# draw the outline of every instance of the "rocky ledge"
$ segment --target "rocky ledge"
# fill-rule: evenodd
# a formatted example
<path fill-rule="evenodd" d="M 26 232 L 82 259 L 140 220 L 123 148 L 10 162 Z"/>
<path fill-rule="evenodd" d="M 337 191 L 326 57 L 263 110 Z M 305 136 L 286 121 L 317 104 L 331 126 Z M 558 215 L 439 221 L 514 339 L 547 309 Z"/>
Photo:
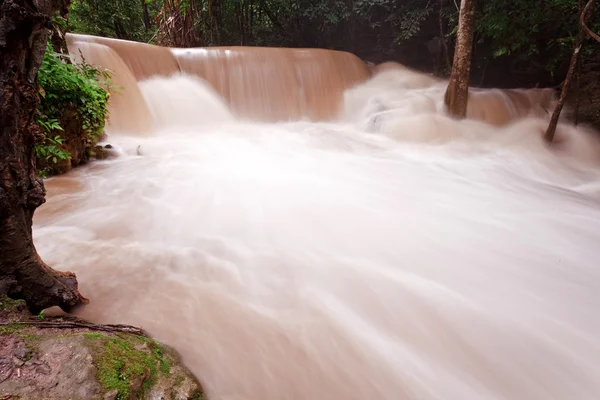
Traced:
<path fill-rule="evenodd" d="M 54 318 L 28 315 L 22 302 L 2 297 L 0 301 L 0 400 L 32 399 L 73 400 L 114 400 L 137 399 L 168 400 L 199 400 L 204 398 L 201 386 L 197 380 L 181 362 L 179 355 L 172 349 L 156 341 L 137 328 L 125 326 L 96 325 L 74 318 Z"/>

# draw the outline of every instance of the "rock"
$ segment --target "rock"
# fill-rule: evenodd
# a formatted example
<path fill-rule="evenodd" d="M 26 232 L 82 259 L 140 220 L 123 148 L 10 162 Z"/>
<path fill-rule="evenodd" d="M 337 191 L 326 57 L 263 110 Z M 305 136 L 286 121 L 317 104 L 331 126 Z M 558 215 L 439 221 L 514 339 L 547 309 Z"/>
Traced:
<path fill-rule="evenodd" d="M 117 397 L 119 393 L 119 391 L 115 389 L 105 393 L 103 397 L 103 400 L 115 400 Z"/>
<path fill-rule="evenodd" d="M 102 391 L 101 385 L 96 381 L 96 370 L 93 360 L 91 351 L 87 345 L 83 336 L 69 336 L 57 338 L 49 338 L 41 341 L 38 346 L 40 358 L 44 363 L 36 368 L 35 382 L 46 382 L 50 387 L 40 387 L 40 398 L 62 398 L 69 392 L 74 398 L 88 399 L 99 398 Z"/>
<path fill-rule="evenodd" d="M 36 354 L 32 354 L 30 359 L 26 362 L 29 364 L 34 365 L 41 365 L 42 363 L 43 362 L 39 361 Z"/>
<path fill-rule="evenodd" d="M 107 144 L 103 147 L 106 149 L 111 149 L 114 147 L 110 144 Z"/>
<path fill-rule="evenodd" d="M 89 159 L 101 160 L 105 159 L 109 157 L 109 152 L 102 146 L 98 145 L 88 150 L 88 155 Z"/>
<path fill-rule="evenodd" d="M 46 364 L 41 364 L 37 366 L 35 370 L 36 372 L 37 373 L 45 375 L 49 375 L 51 372 L 51 368 Z"/>
<path fill-rule="evenodd" d="M 204 400 L 201 386 L 185 367 L 175 351 L 147 337 L 124 333 L 115 334 L 94 332 L 86 329 L 37 329 L 33 327 L 19 327 L 0 337 L 0 399 L 10 396 L 26 399 L 80 400 L 87 399 L 104 400 L 127 399 Z"/>
<path fill-rule="evenodd" d="M 24 360 L 29 352 L 24 346 L 20 346 L 13 349 L 13 354 L 16 358 Z"/>
<path fill-rule="evenodd" d="M 13 365 L 17 367 L 20 367 L 24 365 L 25 363 L 24 361 L 16 357 L 13 357 Z"/>
<path fill-rule="evenodd" d="M 0 382 L 2 382 L 6 380 L 11 376 L 14 371 L 14 367 L 11 359 L 7 357 L 4 357 L 0 358 Z"/>

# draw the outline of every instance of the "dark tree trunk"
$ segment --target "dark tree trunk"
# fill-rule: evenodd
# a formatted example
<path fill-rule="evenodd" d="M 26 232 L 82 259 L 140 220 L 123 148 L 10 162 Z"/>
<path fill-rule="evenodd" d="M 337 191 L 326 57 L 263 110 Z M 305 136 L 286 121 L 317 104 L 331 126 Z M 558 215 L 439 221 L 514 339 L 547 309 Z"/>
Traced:
<path fill-rule="evenodd" d="M 143 19 L 145 30 L 148 31 L 151 27 L 151 22 L 147 4 L 147 0 L 141 0 L 141 5 L 143 13 Z"/>
<path fill-rule="evenodd" d="M 466 117 L 468 98 L 468 87 L 470 72 L 475 24 L 475 18 L 476 0 L 462 0 L 459 15 L 459 23 L 457 33 L 456 44 L 451 74 L 449 84 L 445 96 L 445 103 L 450 114 L 455 117 L 462 118 Z"/>
<path fill-rule="evenodd" d="M 52 0 L 0 0 L 0 293 L 7 294 L 11 297 L 24 299 L 32 312 L 37 313 L 45 308 L 57 305 L 66 311 L 88 301 L 78 292 L 76 276 L 69 272 L 59 272 L 52 269 L 41 260 L 35 249 L 32 238 L 32 220 L 35 209 L 44 203 L 45 191 L 42 181 L 36 175 L 34 145 L 37 137 L 41 134 L 36 122 L 36 114 L 39 101 L 37 83 L 37 73 L 44 54 L 51 24 L 51 15 L 57 4 Z"/>
<path fill-rule="evenodd" d="M 115 33 L 118 39 L 126 40 L 130 40 L 131 39 L 121 20 L 116 17 L 115 17 L 114 21 Z"/>
<path fill-rule="evenodd" d="M 586 22 L 589 18 L 593 6 L 594 0 L 588 0 L 588 2 L 581 13 L 580 16 L 579 32 L 575 44 L 574 52 L 573 52 L 568 71 L 555 109 L 551 117 L 550 123 L 544 136 L 545 140 L 550 143 L 553 141 L 559 118 L 567 98 L 572 79 L 575 74 L 577 65 L 579 64 L 581 48 L 585 39 L 588 34 L 593 37 L 590 33 L 586 26 Z"/>

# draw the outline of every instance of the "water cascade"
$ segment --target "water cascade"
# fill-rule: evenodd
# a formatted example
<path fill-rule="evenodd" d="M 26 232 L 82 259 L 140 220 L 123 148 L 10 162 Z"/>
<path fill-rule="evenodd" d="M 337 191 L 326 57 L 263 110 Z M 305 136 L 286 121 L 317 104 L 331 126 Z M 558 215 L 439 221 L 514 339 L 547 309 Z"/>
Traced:
<path fill-rule="evenodd" d="M 166 59 L 148 59 L 152 47 L 143 46 L 129 54 L 124 43 L 77 40 L 82 53 L 106 48 L 82 46 L 82 41 L 110 47 L 124 62 L 111 64 L 118 76 L 124 65 L 138 81 L 140 91 L 121 100 L 142 103 L 155 125 L 142 135 L 126 135 L 115 125 L 107 132 L 118 156 L 47 180 L 48 200 L 35 216 L 34 234 L 39 253 L 52 267 L 77 273 L 83 293 L 93 301 L 80 314 L 92 321 L 137 324 L 178 350 L 206 388 L 209 400 L 399 399 L 592 400 L 600 394 L 600 268 L 600 145 L 596 132 L 560 123 L 555 147 L 547 147 L 541 137 L 548 120 L 532 111 L 534 92 L 502 94 L 516 111 L 503 123 L 489 124 L 476 117 L 459 122 L 446 117 L 439 103 L 439 82 L 402 68 L 390 68 L 369 78 L 359 65 L 340 65 L 355 58 L 339 54 L 216 49 L 163 52 Z M 148 74 L 169 64 L 173 71 Z M 299 54 L 307 55 L 305 62 L 291 60 Z M 248 60 L 229 61 L 227 54 Z"/>
<path fill-rule="evenodd" d="M 157 76 L 167 77 L 179 73 L 190 75 L 206 80 L 228 103 L 235 114 L 242 118 L 266 121 L 282 121 L 304 118 L 315 120 L 327 120 L 339 115 L 339 103 L 344 90 L 366 80 L 369 75 L 366 65 L 353 54 L 329 50 L 314 49 L 250 48 L 245 47 L 181 49 L 171 49 L 119 40 L 83 35 L 68 35 L 69 51 L 74 54 L 80 51 L 87 57 L 87 48 L 82 48 L 81 43 L 98 43 L 112 48 L 124 61 L 139 82 Z"/>

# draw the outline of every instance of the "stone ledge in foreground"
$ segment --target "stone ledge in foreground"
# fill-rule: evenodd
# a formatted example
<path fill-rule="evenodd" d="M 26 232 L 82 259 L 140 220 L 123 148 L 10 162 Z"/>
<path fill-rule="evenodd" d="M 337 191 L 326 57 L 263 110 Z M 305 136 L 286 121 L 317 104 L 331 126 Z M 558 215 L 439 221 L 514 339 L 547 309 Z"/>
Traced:
<path fill-rule="evenodd" d="M 64 318 L 41 318 L 28 315 L 23 302 L 0 297 L 0 400 L 30 399 L 41 400 L 114 400 L 137 399 L 168 400 L 204 400 L 204 395 L 200 384 L 181 362 L 177 353 L 172 349 L 143 334 L 135 328 L 119 330 L 106 325 L 94 325 L 78 319 Z"/>

